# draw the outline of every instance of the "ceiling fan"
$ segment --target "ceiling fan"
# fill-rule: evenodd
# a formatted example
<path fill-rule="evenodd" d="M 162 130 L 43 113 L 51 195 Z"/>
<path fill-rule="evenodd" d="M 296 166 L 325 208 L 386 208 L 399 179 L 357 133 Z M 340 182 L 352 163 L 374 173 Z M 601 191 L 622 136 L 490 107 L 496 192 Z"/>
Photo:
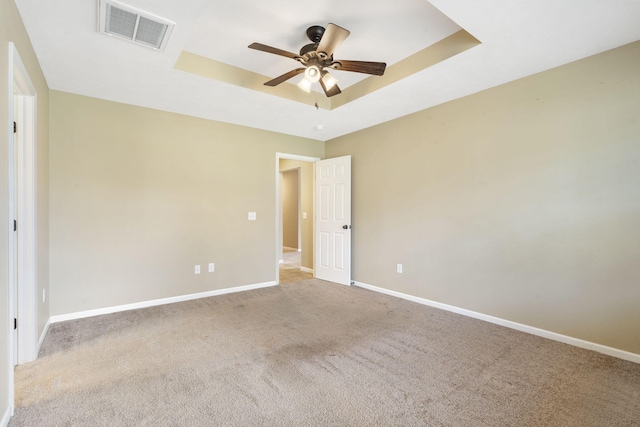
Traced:
<path fill-rule="evenodd" d="M 350 35 L 349 31 L 330 22 L 326 28 L 319 26 L 311 26 L 306 31 L 306 35 L 313 42 L 302 47 L 299 54 L 286 51 L 259 43 L 252 43 L 249 48 L 294 59 L 305 67 L 295 69 L 265 83 L 266 86 L 276 86 L 303 72 L 305 76 L 298 86 L 309 93 L 312 83 L 319 82 L 328 98 L 341 93 L 335 78 L 328 73 L 327 69 L 355 72 L 380 76 L 384 74 L 386 63 L 348 60 L 334 60 L 333 55 L 334 50 Z"/>

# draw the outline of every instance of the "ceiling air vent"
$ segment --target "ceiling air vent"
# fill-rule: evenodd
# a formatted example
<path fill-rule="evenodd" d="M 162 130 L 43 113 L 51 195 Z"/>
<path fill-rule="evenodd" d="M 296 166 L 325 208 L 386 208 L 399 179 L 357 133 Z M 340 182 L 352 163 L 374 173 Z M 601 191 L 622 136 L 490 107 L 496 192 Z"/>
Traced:
<path fill-rule="evenodd" d="M 167 20 L 122 4 L 114 1 L 99 0 L 99 31 L 106 34 L 122 38 L 158 50 L 164 50 L 171 32 L 175 24 Z"/>

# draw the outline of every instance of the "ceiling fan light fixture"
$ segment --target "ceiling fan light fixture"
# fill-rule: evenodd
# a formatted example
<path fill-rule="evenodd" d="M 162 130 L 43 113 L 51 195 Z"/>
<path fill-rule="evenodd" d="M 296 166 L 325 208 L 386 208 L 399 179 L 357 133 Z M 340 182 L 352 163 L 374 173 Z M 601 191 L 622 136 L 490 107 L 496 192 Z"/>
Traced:
<path fill-rule="evenodd" d="M 297 86 L 304 91 L 308 93 L 310 93 L 311 89 L 311 85 L 312 83 L 305 77 L 299 82 Z"/>
<path fill-rule="evenodd" d="M 317 66 L 313 65 L 308 67 L 307 68 L 305 72 L 305 77 L 309 82 L 314 83 L 319 81 L 321 77 L 321 73 L 319 68 Z"/>
<path fill-rule="evenodd" d="M 338 80 L 327 72 L 325 72 L 322 77 L 322 81 L 324 84 L 327 90 L 330 90 L 337 84 Z"/>

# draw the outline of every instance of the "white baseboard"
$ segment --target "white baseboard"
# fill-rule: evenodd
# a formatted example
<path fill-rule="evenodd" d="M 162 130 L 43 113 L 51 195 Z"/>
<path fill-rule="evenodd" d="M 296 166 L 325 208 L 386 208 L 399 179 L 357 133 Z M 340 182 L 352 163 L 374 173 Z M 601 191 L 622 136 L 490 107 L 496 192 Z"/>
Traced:
<path fill-rule="evenodd" d="M 11 416 L 11 407 L 9 406 L 7 406 L 1 419 L 0 420 L 0 427 L 7 427 Z"/>
<path fill-rule="evenodd" d="M 47 322 L 42 332 L 37 345 L 36 352 L 36 358 L 41 348 L 51 323 L 51 317 L 50 317 Z"/>
<path fill-rule="evenodd" d="M 396 297 L 432 307 L 441 309 L 473 318 L 485 321 L 520 331 L 579 347 L 640 364 L 640 354 L 633 353 L 557 333 L 527 325 L 469 310 L 394 291 L 355 281 L 353 285 L 366 289 Z"/>
<path fill-rule="evenodd" d="M 301 271 L 309 273 L 314 274 L 314 270 L 309 268 L 303 267 L 301 265 L 300 269 Z"/>
<path fill-rule="evenodd" d="M 232 293 L 241 292 L 263 288 L 278 285 L 275 281 L 268 282 L 209 291 L 200 293 L 190 294 L 174 297 L 159 299 L 103 308 L 59 315 L 51 316 L 49 323 L 51 324 L 66 321 L 125 311 L 187 301 Z"/>

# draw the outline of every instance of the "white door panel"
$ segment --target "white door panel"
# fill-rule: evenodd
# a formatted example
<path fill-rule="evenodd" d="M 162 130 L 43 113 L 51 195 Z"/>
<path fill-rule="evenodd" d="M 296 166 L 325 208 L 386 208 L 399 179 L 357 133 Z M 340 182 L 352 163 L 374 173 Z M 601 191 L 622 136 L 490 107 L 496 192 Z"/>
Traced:
<path fill-rule="evenodd" d="M 351 156 L 346 156 L 316 162 L 316 271 L 317 278 L 347 285 L 351 283 Z"/>

